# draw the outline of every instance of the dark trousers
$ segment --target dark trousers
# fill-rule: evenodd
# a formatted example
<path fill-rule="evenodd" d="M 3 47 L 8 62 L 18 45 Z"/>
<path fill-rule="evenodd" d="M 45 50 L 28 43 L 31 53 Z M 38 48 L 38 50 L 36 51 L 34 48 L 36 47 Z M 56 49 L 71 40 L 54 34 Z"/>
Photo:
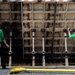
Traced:
<path fill-rule="evenodd" d="M 1 64 L 2 68 L 5 68 L 5 61 L 4 54 L 4 50 L 2 46 L 2 43 L 0 43 L 0 52 L 1 60 Z"/>

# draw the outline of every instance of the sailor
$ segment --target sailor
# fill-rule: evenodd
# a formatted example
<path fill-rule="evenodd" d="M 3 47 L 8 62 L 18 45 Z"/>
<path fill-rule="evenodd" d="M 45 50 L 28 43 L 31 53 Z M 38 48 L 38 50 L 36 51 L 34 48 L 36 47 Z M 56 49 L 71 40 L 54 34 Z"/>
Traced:
<path fill-rule="evenodd" d="M 68 28 L 68 32 L 69 38 L 74 39 L 75 39 L 75 34 L 72 34 L 71 30 L 72 29 Z"/>
<path fill-rule="evenodd" d="M 2 44 L 4 41 L 4 43 L 8 49 L 9 47 L 9 46 L 6 41 L 4 35 L 3 31 L 2 30 L 1 28 L 0 30 L 0 51 L 1 59 L 1 63 L 2 69 L 6 69 L 5 62 L 4 52 Z"/>

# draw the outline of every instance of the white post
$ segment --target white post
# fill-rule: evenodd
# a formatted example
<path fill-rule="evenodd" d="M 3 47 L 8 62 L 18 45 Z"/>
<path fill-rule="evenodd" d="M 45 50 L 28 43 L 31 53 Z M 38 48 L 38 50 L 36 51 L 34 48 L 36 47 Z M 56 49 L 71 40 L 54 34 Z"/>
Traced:
<path fill-rule="evenodd" d="M 65 52 L 69 51 L 67 49 L 67 40 L 66 36 L 67 36 L 65 32 L 64 31 L 65 41 Z M 65 56 L 65 66 L 69 66 L 68 60 L 68 56 Z"/>
<path fill-rule="evenodd" d="M 33 44 L 32 50 L 34 53 L 34 32 L 32 32 L 32 37 L 33 35 L 32 42 L 32 46 Z"/>
<path fill-rule="evenodd" d="M 42 62 L 43 66 L 45 66 L 45 50 L 44 39 L 45 29 L 41 29 L 42 35 L 42 55 L 43 53 Z"/>
<path fill-rule="evenodd" d="M 65 66 L 69 66 L 68 59 L 67 55 L 65 58 Z"/>
<path fill-rule="evenodd" d="M 67 38 L 65 36 L 65 52 L 67 52 Z"/>
<path fill-rule="evenodd" d="M 42 39 L 42 43 L 43 53 L 45 51 L 44 46 L 44 36 Z"/>
<path fill-rule="evenodd" d="M 45 55 L 43 55 L 43 66 L 45 66 Z"/>
<path fill-rule="evenodd" d="M 9 56 L 9 67 L 11 67 L 12 63 L 12 55 L 11 57 L 12 49 L 12 37 L 11 39 L 12 35 L 12 31 L 10 31 L 10 45 Z"/>
<path fill-rule="evenodd" d="M 42 46 L 43 50 L 41 51 L 45 52 L 45 50 L 44 46 L 45 48 L 44 43 L 44 36 L 42 39 Z M 45 55 L 43 55 L 43 66 L 45 66 Z"/>
<path fill-rule="evenodd" d="M 35 38 L 34 40 L 35 33 L 35 29 L 32 29 L 32 54 L 33 52 L 32 61 L 32 66 L 35 66 L 35 55 L 34 57 L 35 49 L 34 42 Z"/>

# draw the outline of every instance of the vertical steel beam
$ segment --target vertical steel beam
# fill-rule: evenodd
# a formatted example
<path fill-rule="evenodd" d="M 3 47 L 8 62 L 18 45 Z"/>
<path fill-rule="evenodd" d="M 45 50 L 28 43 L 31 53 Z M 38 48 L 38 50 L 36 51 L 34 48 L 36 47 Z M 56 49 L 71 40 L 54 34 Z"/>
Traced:
<path fill-rule="evenodd" d="M 22 43 L 23 47 L 22 45 L 23 51 L 23 59 L 24 57 L 24 32 L 23 28 L 24 30 L 23 21 L 23 8 L 22 10 L 23 3 L 21 1 L 21 18 L 22 30 Z"/>
<path fill-rule="evenodd" d="M 51 56 L 52 61 L 53 60 L 53 56 L 54 44 L 54 38 L 55 30 L 56 18 L 56 12 L 57 6 L 57 2 L 55 2 L 54 5 L 54 16 L 53 29 L 52 39 L 52 43 Z"/>

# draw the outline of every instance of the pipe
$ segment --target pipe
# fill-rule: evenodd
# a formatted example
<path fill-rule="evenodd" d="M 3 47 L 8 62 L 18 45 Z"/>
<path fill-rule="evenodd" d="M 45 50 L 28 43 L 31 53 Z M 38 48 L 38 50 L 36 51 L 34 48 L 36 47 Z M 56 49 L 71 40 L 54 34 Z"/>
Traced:
<path fill-rule="evenodd" d="M 35 33 L 33 32 L 35 32 L 33 28 L 32 35 L 32 51 L 34 52 L 35 51 L 34 48 L 34 39 Z"/>
<path fill-rule="evenodd" d="M 67 39 L 66 36 L 67 38 L 67 33 L 66 32 L 68 31 L 64 30 L 65 42 L 65 52 L 68 52 L 67 47 Z M 69 66 L 68 60 L 68 56 L 66 54 L 65 59 L 65 66 Z"/>
<path fill-rule="evenodd" d="M 45 66 L 45 55 L 43 55 L 43 66 Z"/>
<path fill-rule="evenodd" d="M 9 67 L 11 67 L 12 63 L 12 54 L 11 56 L 12 52 L 12 29 L 10 29 L 10 45 L 9 56 Z"/>
<path fill-rule="evenodd" d="M 68 59 L 67 55 L 65 58 L 65 66 L 69 66 Z"/>
<path fill-rule="evenodd" d="M 34 51 L 34 32 L 32 32 L 32 37 L 33 35 L 32 42 L 32 46 L 33 44 L 32 51 L 33 53 Z M 35 66 L 35 56 L 33 54 L 32 59 L 32 66 Z"/>
<path fill-rule="evenodd" d="M 45 49 L 44 40 L 44 36 L 42 39 L 42 52 L 45 53 Z M 43 66 L 45 66 L 45 55 L 43 53 L 43 60 L 42 58 L 43 62 Z"/>
<path fill-rule="evenodd" d="M 32 38 L 33 49 L 32 49 L 34 53 L 34 38 Z"/>
<path fill-rule="evenodd" d="M 42 60 L 43 62 L 42 63 L 44 67 L 45 65 L 45 50 L 44 39 L 45 33 L 45 29 L 41 29 L 42 35 L 42 52 L 43 56 Z"/>
<path fill-rule="evenodd" d="M 67 52 L 67 38 L 65 36 L 65 52 Z"/>
<path fill-rule="evenodd" d="M 32 29 L 32 54 L 33 52 L 32 61 L 32 66 L 35 66 L 35 58 L 34 53 L 35 55 L 34 43 L 34 39 L 35 33 L 35 29 Z"/>
<path fill-rule="evenodd" d="M 66 33 L 64 33 L 65 35 L 65 52 L 69 51 L 67 49 L 67 40 L 66 35 L 67 37 Z M 69 57 L 65 56 L 65 66 L 68 66 L 68 58 Z"/>
<path fill-rule="evenodd" d="M 45 49 L 44 46 L 45 48 L 44 41 L 44 36 L 42 39 L 42 50 L 44 53 Z"/>

